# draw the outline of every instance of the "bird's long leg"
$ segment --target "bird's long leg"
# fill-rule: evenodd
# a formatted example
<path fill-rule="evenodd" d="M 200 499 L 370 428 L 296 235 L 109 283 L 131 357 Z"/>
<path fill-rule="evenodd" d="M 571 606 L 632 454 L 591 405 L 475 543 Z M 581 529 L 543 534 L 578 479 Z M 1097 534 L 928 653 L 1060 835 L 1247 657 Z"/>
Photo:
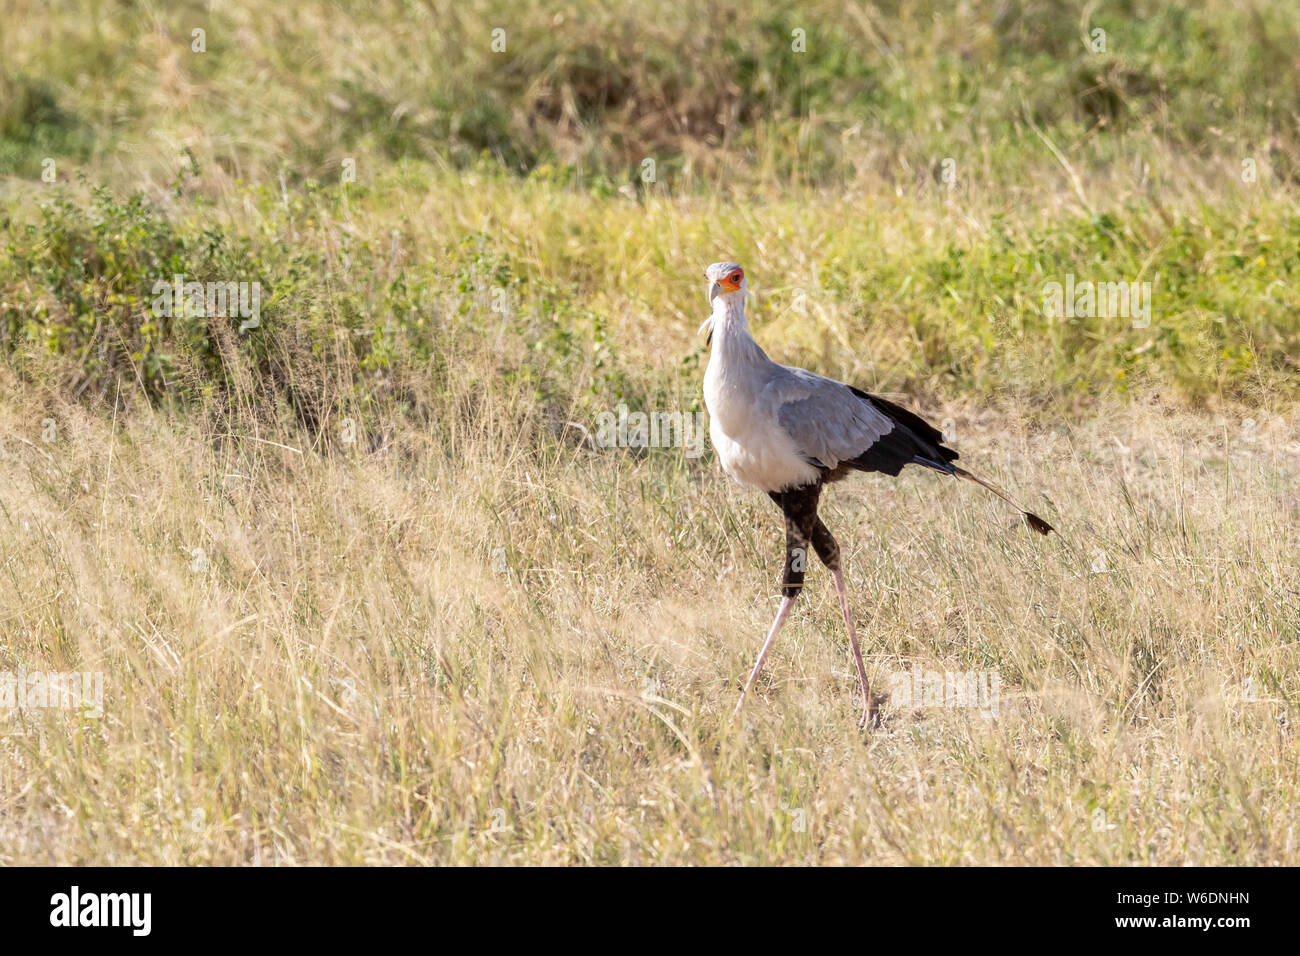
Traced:
<path fill-rule="evenodd" d="M 868 680 L 848 602 L 847 591 L 844 583 L 838 544 L 824 523 L 817 517 L 810 536 L 819 557 L 832 572 L 843 618 L 849 637 L 862 695 L 863 712 L 858 725 L 865 727 L 870 720 L 870 692 Z"/>
<path fill-rule="evenodd" d="M 870 718 L 870 689 L 853 621 L 849 609 L 847 595 L 840 567 L 834 567 L 832 571 L 843 617 L 850 640 L 851 648 L 855 661 L 863 702 L 863 711 L 858 726 L 866 727 Z"/>
<path fill-rule="evenodd" d="M 742 707 L 746 695 L 758 677 L 767 655 L 783 625 L 796 598 L 788 596 L 783 598 L 775 618 L 755 664 L 733 712 L 733 716 L 738 715 Z"/>
<path fill-rule="evenodd" d="M 816 499 L 821 486 L 809 488 L 786 492 L 773 492 L 769 495 L 782 508 L 786 525 L 786 552 L 782 578 L 783 599 L 756 662 L 733 713 L 738 715 L 747 694 L 759 675 L 768 653 L 785 622 L 794 603 L 802 588 L 807 565 L 810 523 L 809 515 L 815 516 Z M 809 499 L 812 503 L 812 511 L 807 510 Z"/>

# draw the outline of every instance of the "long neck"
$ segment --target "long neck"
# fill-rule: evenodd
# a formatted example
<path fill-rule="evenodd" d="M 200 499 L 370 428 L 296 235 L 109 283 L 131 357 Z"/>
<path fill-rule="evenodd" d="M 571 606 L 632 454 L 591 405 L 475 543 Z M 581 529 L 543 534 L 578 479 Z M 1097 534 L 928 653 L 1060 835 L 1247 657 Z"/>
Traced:
<path fill-rule="evenodd" d="M 711 329 L 713 338 L 710 364 L 716 362 L 723 366 L 758 365 L 769 361 L 765 353 L 752 337 L 745 314 L 743 293 L 719 296 L 715 299 Z"/>

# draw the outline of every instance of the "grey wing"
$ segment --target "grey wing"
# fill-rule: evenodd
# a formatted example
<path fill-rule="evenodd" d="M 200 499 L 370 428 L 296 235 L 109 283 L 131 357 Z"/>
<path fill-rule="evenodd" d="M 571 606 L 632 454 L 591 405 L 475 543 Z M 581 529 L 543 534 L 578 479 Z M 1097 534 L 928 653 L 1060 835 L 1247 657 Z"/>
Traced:
<path fill-rule="evenodd" d="M 789 436 L 800 456 L 809 462 L 833 469 L 842 461 L 857 458 L 893 429 L 895 424 L 878 409 L 860 398 L 845 385 L 804 370 L 781 366 L 781 372 L 764 389 L 764 398 L 781 426 Z"/>

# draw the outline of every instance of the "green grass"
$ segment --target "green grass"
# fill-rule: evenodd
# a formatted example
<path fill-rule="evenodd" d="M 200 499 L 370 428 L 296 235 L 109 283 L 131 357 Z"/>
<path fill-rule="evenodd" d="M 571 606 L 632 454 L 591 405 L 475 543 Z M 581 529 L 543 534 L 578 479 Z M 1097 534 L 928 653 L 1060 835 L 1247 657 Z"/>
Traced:
<path fill-rule="evenodd" d="M 364 156 L 372 168 L 403 157 L 468 166 L 486 154 L 519 174 L 556 166 L 617 185 L 632 182 L 645 156 L 659 160 L 665 180 L 823 182 L 870 171 L 904 181 L 925 179 L 939 159 L 956 156 L 970 170 L 992 166 L 1011 183 L 1034 155 L 1030 119 L 1061 143 L 1096 162 L 1123 161 L 1157 143 L 1197 156 L 1272 151 L 1283 179 L 1296 172 L 1296 131 L 1283 106 L 1300 93 L 1300 73 L 1292 56 L 1300 27 L 1283 1 L 1242 5 L 1218 0 L 1191 6 L 1135 1 L 1099 5 L 1086 25 L 1076 5 L 1055 0 L 1020 0 L 993 11 L 945 4 L 675 3 L 655 9 L 568 2 L 536 7 L 498 2 L 432 2 L 306 3 L 285 10 L 238 3 L 211 10 L 205 5 L 83 4 L 51 18 L 36 4 L 17 12 L 3 42 L 5 83 L 25 94 L 2 97 L 9 169 L 34 174 L 30 132 L 35 110 L 43 132 L 72 138 L 62 157 L 79 163 L 90 155 L 111 167 L 123 139 L 155 155 L 134 157 L 130 165 L 163 168 L 185 143 L 233 177 L 262 180 L 281 170 L 296 178 L 333 176 L 343 156 Z M 99 133 L 91 147 L 70 132 L 80 125 Z M 206 52 L 193 52 L 193 30 L 204 29 Z M 505 50 L 493 51 L 493 30 L 504 30 Z M 1105 30 L 1105 52 L 1095 50 L 1094 29 Z"/>
<path fill-rule="evenodd" d="M 246 6 L 153 10 L 128 4 L 27 18 L 5 36 L 0 157 L 12 156 L 0 227 L 0 303 L 5 347 L 35 379 L 50 352 L 60 380 L 84 394 L 126 377 L 156 399 L 229 386 L 213 329 L 142 314 L 152 282 L 180 272 L 203 282 L 236 277 L 270 289 L 265 329 L 230 343 L 284 380 L 300 346 L 318 359 L 341 327 L 366 368 L 422 367 L 448 334 L 492 341 L 504 328 L 537 344 L 523 366 L 507 370 L 556 402 L 656 391 L 662 359 L 692 369 L 700 358 L 686 331 L 697 305 L 699 265 L 726 255 L 750 265 L 758 318 L 790 357 L 891 390 L 1076 405 L 1118 393 L 1173 393 L 1196 405 L 1291 401 L 1296 380 L 1295 120 L 1275 105 L 1295 97 L 1297 25 L 1284 4 L 1120 4 L 1096 9 L 1087 24 L 1063 2 L 1007 3 L 995 17 L 912 4 L 863 9 L 832 4 L 677 6 L 661 17 L 579 3 L 543 8 L 487 3 L 304 4 L 287 11 Z M 1043 287 L 1066 279 L 1152 283 L 1152 324 L 1044 316 Z M 509 292 L 505 325 L 477 306 Z M 430 327 L 431 312 L 453 312 L 456 329 Z M 38 179 L 52 160 L 56 182 Z"/>
<path fill-rule="evenodd" d="M 757 198 L 743 206 L 690 197 L 629 201 L 482 173 L 471 180 L 406 171 L 363 187 L 305 185 L 287 204 L 268 189 L 249 189 L 221 203 L 170 214 L 146 198 L 51 185 L 37 210 L 21 209 L 6 222 L 0 257 L 0 331 L 15 362 L 35 381 L 55 368 L 66 385 L 99 393 L 123 378 L 154 399 L 187 401 L 209 389 L 232 387 L 232 372 L 221 354 L 224 339 L 265 378 L 283 387 L 296 373 L 336 375 L 334 345 L 342 334 L 348 359 L 373 376 L 357 381 L 358 401 L 383 398 L 397 378 L 421 374 L 451 348 L 518 334 L 531 348 L 505 366 L 480 349 L 483 364 L 463 371 L 501 374 L 535 389 L 540 400 L 608 406 L 621 398 L 648 399 L 661 388 L 665 363 L 694 380 L 702 356 L 692 323 L 704 310 L 699 290 L 699 264 L 727 255 L 748 263 L 757 300 L 752 316 L 764 339 L 791 358 L 883 389 L 955 397 L 1003 393 L 1018 404 L 1087 402 L 1133 391 L 1171 393 L 1197 405 L 1227 401 L 1242 405 L 1294 400 L 1300 334 L 1290 282 L 1300 260 L 1300 221 L 1289 204 L 1249 197 L 1169 211 L 1138 198 L 1094 217 L 1067 213 L 1044 223 L 1024 223 L 998 212 L 984 218 L 921 198 L 878 207 L 826 234 L 820 224 L 842 214 L 843 201 L 826 195 Z M 152 286 L 179 274 L 196 281 L 257 281 L 264 290 L 262 327 L 240 333 L 241 319 L 154 316 Z M 1141 328 L 1125 317 L 1076 318 L 1049 314 L 1043 289 L 1067 278 L 1151 283 L 1151 325 Z M 435 232 L 421 226 L 421 214 L 444 225 Z"/>

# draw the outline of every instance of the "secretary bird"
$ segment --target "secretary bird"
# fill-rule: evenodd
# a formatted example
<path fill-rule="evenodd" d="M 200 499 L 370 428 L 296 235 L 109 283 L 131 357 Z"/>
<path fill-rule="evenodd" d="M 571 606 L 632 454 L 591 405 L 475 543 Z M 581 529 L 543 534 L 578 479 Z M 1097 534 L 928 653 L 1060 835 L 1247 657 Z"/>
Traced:
<path fill-rule="evenodd" d="M 783 599 L 734 711 L 738 714 L 803 585 L 808 544 L 831 571 L 854 659 L 863 700 L 862 727 L 871 719 L 869 685 L 847 599 L 838 544 L 817 513 L 822 487 L 856 470 L 897 476 L 905 465 L 916 464 L 982 485 L 1020 511 L 1031 529 L 1045 535 L 1054 530 L 1045 520 L 1021 508 L 999 489 L 952 463 L 959 454 L 942 444 L 942 434 L 916 414 L 882 398 L 800 368 L 784 366 L 771 361 L 751 336 L 745 313 L 747 282 L 742 268 L 734 262 L 718 262 L 705 269 L 712 312 L 699 331 L 709 330 L 710 358 L 704 378 L 704 397 L 710 416 L 710 437 L 724 471 L 743 485 L 764 490 L 783 511 L 786 531 L 786 556 L 782 580 Z"/>

